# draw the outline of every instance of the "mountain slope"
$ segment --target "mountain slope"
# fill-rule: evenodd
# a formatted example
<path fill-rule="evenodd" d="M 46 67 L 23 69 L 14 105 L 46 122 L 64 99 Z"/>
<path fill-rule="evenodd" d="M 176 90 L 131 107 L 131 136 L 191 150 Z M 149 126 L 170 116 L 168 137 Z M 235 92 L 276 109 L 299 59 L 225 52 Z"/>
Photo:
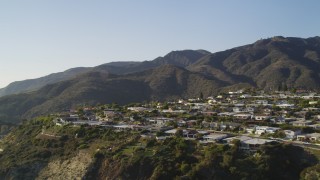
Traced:
<path fill-rule="evenodd" d="M 200 75 L 172 65 L 165 65 L 154 69 L 126 75 L 115 75 L 107 73 L 97 72 L 90 72 L 82 75 L 70 80 L 48 85 L 34 92 L 23 94 L 7 96 L 0 99 L 0 121 L 4 122 L 13 121 L 18 122 L 22 118 L 28 118 L 39 115 L 61 111 L 66 108 L 69 108 L 76 105 L 85 104 L 110 103 L 115 102 L 122 104 L 133 102 L 139 102 L 153 100 L 158 100 L 162 101 L 174 98 L 186 97 L 199 97 L 201 92 L 206 96 L 213 94 L 218 92 L 218 88 L 224 86 L 223 83 L 214 79 L 208 79 Z"/>
<path fill-rule="evenodd" d="M 128 61 L 116 62 L 107 63 L 96 67 L 90 68 L 86 68 L 82 67 L 69 69 L 63 72 L 51 74 L 50 75 L 39 78 L 21 81 L 11 83 L 11 84 L 4 88 L 0 89 L 0 97 L 8 95 L 29 92 L 40 89 L 46 85 L 55 83 L 71 79 L 77 76 L 91 71 L 94 72 L 100 71 L 101 72 L 106 72 L 114 74 L 126 74 L 145 70 L 158 67 L 166 64 L 170 64 L 178 66 L 183 67 L 187 66 L 195 62 L 202 57 L 211 53 L 204 50 L 184 50 L 182 51 L 175 51 L 171 52 L 165 56 L 157 58 L 151 61 L 137 62 Z"/>
<path fill-rule="evenodd" d="M 131 73 L 138 72 L 154 68 L 164 65 L 171 64 L 169 65 L 174 65 L 180 67 L 186 67 L 194 63 L 201 58 L 210 54 L 212 54 L 210 52 L 203 50 L 184 50 L 180 51 L 173 51 L 169 53 L 163 57 L 159 57 L 151 61 L 135 62 L 129 62 L 124 65 L 122 63 L 122 65 L 118 63 L 109 63 L 98 66 L 94 68 L 94 71 L 105 71 L 114 74 L 127 74 Z"/>
<path fill-rule="evenodd" d="M 300 38 L 293 38 L 275 37 L 270 39 L 260 40 L 255 43 L 248 45 L 231 49 L 226 51 L 215 53 L 205 57 L 188 67 L 189 71 L 197 72 L 215 77 L 223 81 L 234 84 L 239 83 L 248 83 L 254 86 L 265 89 L 271 89 L 275 90 L 283 86 L 299 88 L 299 87 L 316 90 L 320 88 L 320 38 L 318 37 L 304 39 Z"/>
<path fill-rule="evenodd" d="M 31 79 L 27 80 L 14 82 L 8 85 L 7 87 L 0 89 L 0 97 L 3 96 L 14 94 L 18 94 L 20 93 L 33 91 L 38 89 L 48 84 L 50 84 L 58 82 L 72 78 L 76 76 L 77 75 L 88 72 L 91 68 L 86 68 L 80 67 L 78 68 L 74 68 L 67 70 L 63 72 L 51 74 L 50 75 L 35 79 Z"/>

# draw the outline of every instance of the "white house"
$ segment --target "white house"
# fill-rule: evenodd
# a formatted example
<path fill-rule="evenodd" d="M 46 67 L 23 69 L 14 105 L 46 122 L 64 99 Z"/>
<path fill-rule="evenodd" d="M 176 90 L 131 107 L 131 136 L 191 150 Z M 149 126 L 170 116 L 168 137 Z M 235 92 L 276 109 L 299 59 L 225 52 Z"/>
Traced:
<path fill-rule="evenodd" d="M 310 120 L 299 120 L 297 121 L 293 121 L 292 124 L 294 126 L 305 126 L 313 124 L 312 123 L 312 121 Z"/>
<path fill-rule="evenodd" d="M 255 134 L 262 135 L 260 134 L 268 133 L 272 134 L 279 130 L 280 128 L 265 126 L 257 126 L 255 132 Z"/>
<path fill-rule="evenodd" d="M 256 125 L 254 126 L 250 126 L 245 128 L 245 131 L 248 133 L 253 134 L 255 131 L 257 126 Z"/>
<path fill-rule="evenodd" d="M 268 101 L 266 100 L 257 100 L 253 103 L 257 104 L 266 105 L 268 105 Z"/>
<path fill-rule="evenodd" d="M 162 126 L 166 124 L 166 123 L 175 120 L 171 118 L 157 117 L 156 118 L 152 118 L 146 119 L 150 122 L 156 124 L 160 126 Z"/>
<path fill-rule="evenodd" d="M 149 110 L 148 108 L 142 107 L 129 107 L 126 109 L 137 112 L 141 112 Z"/>
<path fill-rule="evenodd" d="M 272 117 L 271 116 L 265 115 L 256 115 L 254 116 L 255 120 L 259 121 L 268 120 Z"/>
<path fill-rule="evenodd" d="M 240 113 L 242 114 L 237 114 L 233 115 L 235 118 L 244 120 L 251 119 L 252 115 L 250 114 Z"/>
<path fill-rule="evenodd" d="M 253 138 L 246 136 L 234 136 L 236 137 L 231 137 L 223 139 L 223 142 L 226 144 L 233 144 L 231 143 L 235 140 L 240 140 L 238 141 L 242 142 Z"/>
<path fill-rule="evenodd" d="M 300 129 L 299 131 L 288 130 L 284 130 L 284 132 L 286 136 L 286 138 L 290 139 L 294 139 L 298 136 L 297 135 L 301 134 L 301 133 Z"/>
<path fill-rule="evenodd" d="M 308 134 L 298 135 L 297 138 L 298 141 L 320 141 L 320 133 L 310 133 L 312 134 Z"/>
<path fill-rule="evenodd" d="M 228 135 L 226 134 L 215 133 L 211 133 L 211 134 L 203 136 L 204 142 L 216 142 L 228 137 Z"/>
<path fill-rule="evenodd" d="M 253 153 L 257 151 L 261 145 L 263 145 L 267 143 L 273 142 L 273 140 L 269 140 L 256 138 L 251 138 L 253 139 L 247 139 L 249 140 L 242 141 L 240 146 L 239 149 L 242 150 Z"/>

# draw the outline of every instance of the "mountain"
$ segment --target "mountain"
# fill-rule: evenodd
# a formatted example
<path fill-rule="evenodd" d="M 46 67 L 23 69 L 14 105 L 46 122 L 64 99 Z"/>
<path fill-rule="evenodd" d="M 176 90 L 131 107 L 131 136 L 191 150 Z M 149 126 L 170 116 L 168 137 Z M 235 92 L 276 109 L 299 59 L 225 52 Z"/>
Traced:
<path fill-rule="evenodd" d="M 187 68 L 188 70 L 217 78 L 220 80 L 230 84 L 246 83 L 259 88 L 269 90 L 276 90 L 282 87 L 295 88 L 302 88 L 316 90 L 320 90 L 320 37 L 316 37 L 304 39 L 300 38 L 286 38 L 279 36 L 268 39 L 260 40 L 252 44 L 227 50 L 209 55 L 204 57 L 188 67 Z"/>
<path fill-rule="evenodd" d="M 206 55 L 210 54 L 210 52 L 203 50 L 184 50 L 180 51 L 173 51 L 163 57 L 159 57 L 154 60 L 150 61 L 137 62 L 129 61 L 124 61 L 107 63 L 96 67 L 90 68 L 80 67 L 67 70 L 66 71 L 52 74 L 39 78 L 21 81 L 11 83 L 11 84 L 4 88 L 0 89 L 0 97 L 8 95 L 29 92 L 37 90 L 46 85 L 55 83 L 71 79 L 77 76 L 90 71 L 95 72 L 106 72 L 114 74 L 126 74 L 145 70 L 158 67 L 162 65 L 169 64 L 175 65 L 181 67 L 185 67 L 195 62 L 202 57 Z"/>
<path fill-rule="evenodd" d="M 180 98 L 181 97 L 199 97 L 201 92 L 206 96 L 217 93 L 219 87 L 224 86 L 223 83 L 214 79 L 208 79 L 196 73 L 193 73 L 183 68 L 171 65 L 164 65 L 157 68 L 136 73 L 124 75 L 116 75 L 100 72 L 90 72 L 82 75 L 70 80 L 48 85 L 34 92 L 7 96 L 0 99 L 0 121 L 5 122 L 18 122 L 22 118 L 30 118 L 39 115 L 62 111 L 63 109 L 85 103 L 87 104 L 108 103 L 116 102 L 120 104 L 125 104 L 133 102 L 138 102 L 154 100 L 160 100 L 160 101 Z"/>
<path fill-rule="evenodd" d="M 210 52 L 203 50 L 183 50 L 181 51 L 173 51 L 169 53 L 163 57 L 159 57 L 151 61 L 135 62 L 128 62 L 124 64 L 118 63 L 120 62 L 113 63 L 109 63 L 98 66 L 93 69 L 93 71 L 105 71 L 114 74 L 126 74 L 143 71 L 146 70 L 169 64 L 184 68 L 194 63 L 198 60 L 207 55 L 211 54 Z"/>
<path fill-rule="evenodd" d="M 55 112 L 81 104 L 111 103 L 116 102 L 120 104 L 156 100 L 160 101 L 181 98 L 191 98 L 198 97 L 202 93 L 204 97 L 214 95 L 222 91 L 244 88 L 256 88 L 270 90 L 297 88 L 320 90 L 320 37 L 306 38 L 286 38 L 277 36 L 269 39 L 263 39 L 251 44 L 215 53 L 188 50 L 184 51 L 174 51 L 163 57 L 159 57 L 152 61 L 136 62 L 119 62 L 106 64 L 98 66 L 64 81 L 46 85 L 36 91 L 20 94 L 7 96 L 0 98 L 0 121 L 4 123 L 14 122 L 18 123 L 22 119 Z"/>
<path fill-rule="evenodd" d="M 18 94 L 20 93 L 33 91 L 38 89 L 48 84 L 52 84 L 58 82 L 69 79 L 76 76 L 76 75 L 90 71 L 91 68 L 77 67 L 79 68 L 74 68 L 67 70 L 63 72 L 51 74 L 50 75 L 35 79 L 31 79 L 27 80 L 14 82 L 8 85 L 7 87 L 0 89 L 0 97 L 3 96 L 14 94 Z"/>

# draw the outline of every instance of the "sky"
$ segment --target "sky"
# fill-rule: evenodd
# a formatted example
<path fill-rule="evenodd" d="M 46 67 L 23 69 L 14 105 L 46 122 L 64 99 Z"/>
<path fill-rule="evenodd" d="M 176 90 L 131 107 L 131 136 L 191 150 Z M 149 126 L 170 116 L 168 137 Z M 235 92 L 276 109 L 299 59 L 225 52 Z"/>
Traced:
<path fill-rule="evenodd" d="M 262 38 L 267 38 L 280 35 L 287 37 L 312 37 L 320 35 L 320 1 L 316 0 L 231 0 L 27 0 L 0 0 L 0 88 L 5 86 L 14 81 L 35 78 L 57 72 L 63 71 L 73 67 L 90 67 L 113 61 L 136 61 L 151 60 L 159 56 L 163 56 L 173 50 L 196 49 L 204 49 L 212 52 L 216 52 L 251 43 Z"/>

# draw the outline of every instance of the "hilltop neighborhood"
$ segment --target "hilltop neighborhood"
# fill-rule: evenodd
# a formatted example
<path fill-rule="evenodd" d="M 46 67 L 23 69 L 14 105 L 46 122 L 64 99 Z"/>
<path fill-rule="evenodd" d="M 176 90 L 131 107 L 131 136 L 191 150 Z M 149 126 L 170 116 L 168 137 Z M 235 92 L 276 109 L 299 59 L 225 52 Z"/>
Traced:
<path fill-rule="evenodd" d="M 314 92 L 300 90 L 290 91 L 277 91 L 270 93 L 262 91 L 239 90 L 224 93 L 214 97 L 203 98 L 201 93 L 198 98 L 190 99 L 180 99 L 175 101 L 142 103 L 133 103 L 126 106 L 121 106 L 117 104 L 113 104 L 96 106 L 83 106 L 63 112 L 54 115 L 57 117 L 54 121 L 57 126 L 72 125 L 79 126 L 84 125 L 97 126 L 116 129 L 117 131 L 134 130 L 141 131 L 141 136 L 145 138 L 154 138 L 160 141 L 173 136 L 180 136 L 188 139 L 197 141 L 204 145 L 211 143 L 224 143 L 231 144 L 238 140 L 241 149 L 250 152 L 254 152 L 261 145 L 276 141 L 286 143 L 295 143 L 299 145 L 317 145 L 320 141 L 320 95 Z"/>

